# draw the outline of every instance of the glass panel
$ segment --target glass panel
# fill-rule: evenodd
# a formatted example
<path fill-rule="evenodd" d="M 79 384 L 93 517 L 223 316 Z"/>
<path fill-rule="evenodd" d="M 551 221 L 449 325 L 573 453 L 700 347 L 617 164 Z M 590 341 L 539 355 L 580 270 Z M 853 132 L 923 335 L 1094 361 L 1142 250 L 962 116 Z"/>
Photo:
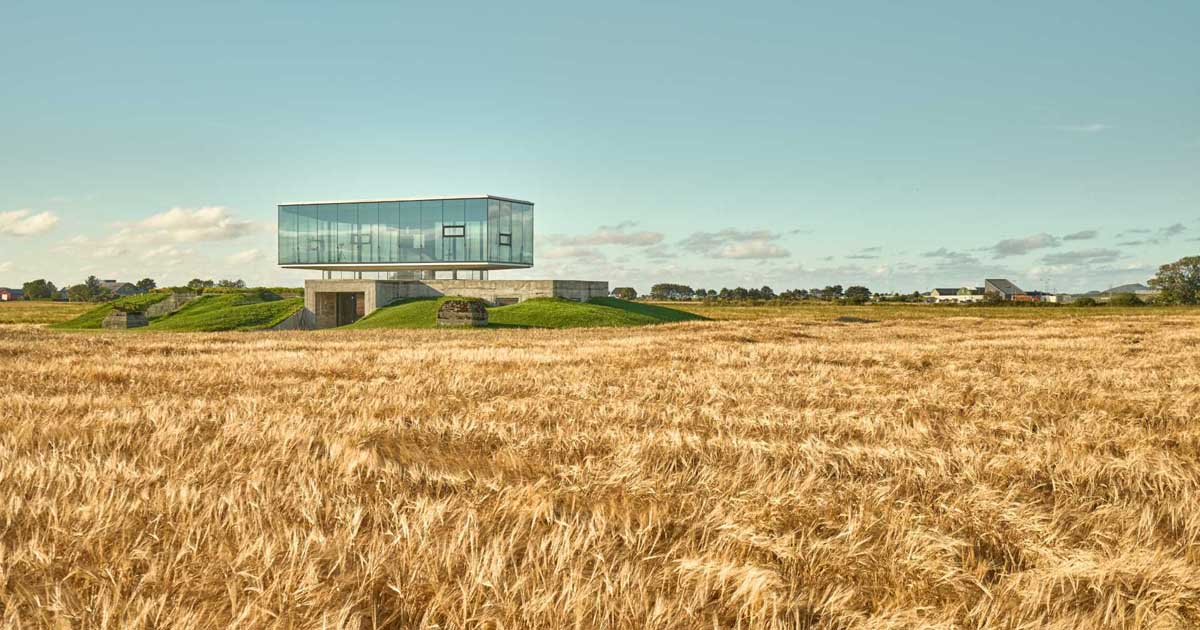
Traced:
<path fill-rule="evenodd" d="M 487 261 L 487 199 L 470 199 L 466 201 L 467 249 L 467 260 L 476 261 Z"/>
<path fill-rule="evenodd" d="M 442 261 L 465 261 L 465 244 L 462 238 L 446 238 L 445 226 L 465 226 L 465 200 L 461 199 L 443 200 L 443 227 L 442 234 L 444 239 L 442 243 L 443 250 L 442 255 Z"/>
<path fill-rule="evenodd" d="M 533 204 L 522 204 L 522 217 L 523 247 L 520 262 L 527 264 L 532 264 L 533 260 L 533 247 L 534 243 L 533 226 Z"/>
<path fill-rule="evenodd" d="M 318 205 L 307 205 L 300 208 L 299 260 L 304 263 L 313 263 L 318 262 L 319 240 L 317 227 Z"/>
<path fill-rule="evenodd" d="M 378 229 L 379 243 L 377 250 L 378 262 L 398 262 L 400 259 L 398 255 L 399 233 L 399 202 L 384 202 L 379 204 L 379 218 L 380 224 Z"/>
<path fill-rule="evenodd" d="M 320 204 L 318 208 L 318 233 L 319 237 L 318 250 L 318 262 L 323 263 L 336 262 L 337 223 L 338 211 L 336 204 Z"/>
<path fill-rule="evenodd" d="M 357 203 L 346 203 L 337 205 L 338 211 L 336 237 L 335 261 L 341 263 L 354 262 L 355 233 L 357 229 Z"/>
<path fill-rule="evenodd" d="M 415 262 L 420 260 L 420 253 L 422 245 L 420 226 L 421 222 L 421 215 L 420 202 L 414 201 L 400 202 L 399 237 L 399 261 L 404 262 Z"/>
<path fill-rule="evenodd" d="M 293 229 L 288 224 L 293 222 L 293 217 L 288 206 L 278 206 L 277 237 L 278 262 L 281 264 L 288 264 L 293 262 L 292 250 L 290 240 L 288 233 Z"/>
<path fill-rule="evenodd" d="M 521 262 L 524 245 L 523 222 L 524 212 L 523 205 L 518 203 L 511 203 L 512 242 L 510 260 L 517 263 Z"/>
<path fill-rule="evenodd" d="M 500 255 L 500 260 L 504 262 L 511 262 L 513 259 L 512 254 L 513 250 L 512 225 L 512 205 L 510 201 L 500 201 L 500 233 L 505 242 L 505 246 L 501 248 Z"/>
<path fill-rule="evenodd" d="M 368 202 L 358 204 L 357 261 L 362 262 L 378 262 L 377 252 L 379 218 L 378 213 L 379 203 Z"/>
<path fill-rule="evenodd" d="M 500 229 L 500 208 L 499 201 L 494 199 L 488 199 L 488 237 L 489 261 L 497 261 L 501 260 L 501 247 L 498 246 L 498 241 Z"/>
<path fill-rule="evenodd" d="M 420 253 L 420 260 L 425 262 L 441 260 L 441 240 L 440 236 L 442 219 L 442 200 L 437 200 L 421 201 L 421 231 L 422 245 Z"/>

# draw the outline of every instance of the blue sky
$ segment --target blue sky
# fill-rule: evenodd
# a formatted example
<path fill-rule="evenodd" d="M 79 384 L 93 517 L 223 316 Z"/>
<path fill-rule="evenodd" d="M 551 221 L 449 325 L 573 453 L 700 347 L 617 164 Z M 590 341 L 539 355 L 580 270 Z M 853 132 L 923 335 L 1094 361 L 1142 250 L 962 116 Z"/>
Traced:
<path fill-rule="evenodd" d="M 992 3 L 700 3 L 308 3 L 9 3 L 0 31 L 0 287 L 42 276 L 64 285 L 95 275 L 178 283 L 195 276 L 240 277 L 255 283 L 299 283 L 305 274 L 275 269 L 274 204 L 295 200 L 493 193 L 536 201 L 537 265 L 505 276 L 604 279 L 644 290 L 658 280 L 710 287 L 769 284 L 777 289 L 860 283 L 880 291 L 980 284 L 984 276 L 1009 277 L 1025 288 L 1083 290 L 1148 279 L 1160 264 L 1200 250 L 1200 2 L 1108 3 Z"/>

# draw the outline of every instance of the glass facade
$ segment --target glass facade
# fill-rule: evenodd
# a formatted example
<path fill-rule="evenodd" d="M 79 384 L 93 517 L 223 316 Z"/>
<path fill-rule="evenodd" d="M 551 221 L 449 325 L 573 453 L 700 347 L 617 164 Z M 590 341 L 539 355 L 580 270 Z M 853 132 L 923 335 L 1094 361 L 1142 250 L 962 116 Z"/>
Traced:
<path fill-rule="evenodd" d="M 489 197 L 402 201 L 384 201 L 279 205 L 278 210 L 278 259 L 280 265 L 343 265 L 348 264 L 409 265 L 454 263 L 520 265 L 533 265 L 533 204 Z"/>

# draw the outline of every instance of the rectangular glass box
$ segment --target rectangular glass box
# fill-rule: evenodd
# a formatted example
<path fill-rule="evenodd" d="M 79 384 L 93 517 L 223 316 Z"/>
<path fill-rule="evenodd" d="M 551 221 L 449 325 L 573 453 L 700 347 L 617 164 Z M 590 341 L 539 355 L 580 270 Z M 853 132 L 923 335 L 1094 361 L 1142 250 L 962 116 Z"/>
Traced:
<path fill-rule="evenodd" d="M 282 267 L 303 269 L 382 271 L 408 269 L 506 269 L 533 266 L 534 220 L 534 203 L 489 195 L 456 197 L 291 203 L 278 205 L 278 262 Z"/>

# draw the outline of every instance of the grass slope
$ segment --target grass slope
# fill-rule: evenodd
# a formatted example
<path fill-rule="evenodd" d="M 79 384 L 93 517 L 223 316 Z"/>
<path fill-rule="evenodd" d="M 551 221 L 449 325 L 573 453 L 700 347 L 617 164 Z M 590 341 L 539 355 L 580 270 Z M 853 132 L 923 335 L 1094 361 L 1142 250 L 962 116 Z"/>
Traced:
<path fill-rule="evenodd" d="M 358 321 L 342 328 L 357 329 L 404 328 L 432 328 L 436 326 L 436 314 L 442 303 L 448 300 L 477 300 L 477 298 L 447 296 L 439 298 L 410 299 L 394 302 L 388 306 L 377 310 L 370 315 Z"/>
<path fill-rule="evenodd" d="M 595 298 L 585 303 L 556 298 L 530 299 L 517 304 L 489 309 L 489 324 L 500 326 L 551 328 L 616 327 L 638 326 L 705 319 L 698 315 L 661 306 L 631 302 L 612 298 Z"/>
<path fill-rule="evenodd" d="M 175 313 L 152 322 L 148 329 L 166 331 L 194 331 L 198 332 L 242 330 L 259 330 L 269 328 L 281 322 L 303 307 L 303 298 L 281 299 L 273 293 L 262 291 L 253 291 L 244 293 L 205 295 L 189 303 Z"/>
<path fill-rule="evenodd" d="M 51 328 L 66 330 L 99 329 L 104 318 L 108 315 L 118 306 L 128 307 L 132 310 L 140 310 L 161 302 L 169 297 L 170 293 L 148 293 L 121 298 L 98 306 L 70 320 L 53 324 Z"/>
<path fill-rule="evenodd" d="M 187 304 L 177 312 L 151 320 L 150 326 L 135 330 L 200 331 L 258 330 L 272 327 L 290 316 L 303 306 L 303 298 L 281 299 L 271 292 L 251 290 L 233 293 L 222 293 L 202 296 Z M 136 308 L 146 308 L 167 298 L 169 293 L 151 293 L 125 298 L 101 305 L 73 319 L 50 326 L 62 330 L 78 330 L 99 329 L 104 318 L 118 305 Z"/>
<path fill-rule="evenodd" d="M 631 302 L 610 298 L 596 298 L 586 303 L 556 298 L 542 298 L 528 300 L 514 305 L 489 308 L 489 325 L 499 327 L 566 328 L 639 326 L 653 324 L 706 319 L 698 315 L 661 306 Z M 449 299 L 474 299 L 444 297 L 436 299 L 417 299 L 396 303 L 381 309 L 345 328 L 362 329 L 395 328 L 431 328 L 436 326 L 436 312 L 443 302 Z"/>

